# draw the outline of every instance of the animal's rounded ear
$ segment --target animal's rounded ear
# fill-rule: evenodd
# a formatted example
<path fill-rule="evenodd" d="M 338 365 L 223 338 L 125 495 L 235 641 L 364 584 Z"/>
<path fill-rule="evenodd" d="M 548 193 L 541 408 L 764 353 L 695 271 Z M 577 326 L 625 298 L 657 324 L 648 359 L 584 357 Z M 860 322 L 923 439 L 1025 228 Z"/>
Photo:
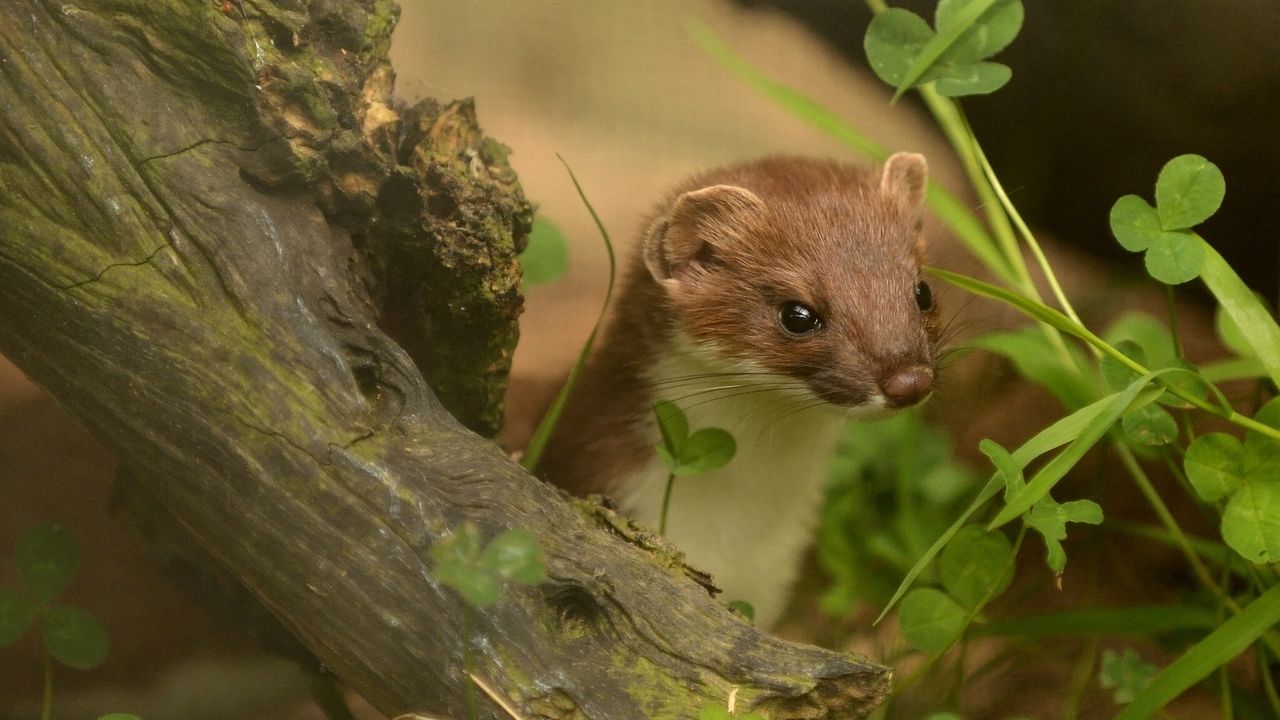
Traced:
<path fill-rule="evenodd" d="M 716 185 L 680 194 L 673 203 L 669 214 L 655 222 L 646 235 L 643 251 L 645 263 L 652 276 L 660 282 L 677 281 L 693 269 L 714 264 L 716 249 L 746 235 L 748 227 L 757 222 L 765 206 L 758 196 L 745 188 L 729 185 Z"/>
<path fill-rule="evenodd" d="M 923 215 L 928 176 L 927 162 L 923 156 L 916 153 L 899 152 L 892 155 L 885 163 L 880 181 L 880 188 L 883 193 L 897 200 L 912 219 L 918 219 Z"/>

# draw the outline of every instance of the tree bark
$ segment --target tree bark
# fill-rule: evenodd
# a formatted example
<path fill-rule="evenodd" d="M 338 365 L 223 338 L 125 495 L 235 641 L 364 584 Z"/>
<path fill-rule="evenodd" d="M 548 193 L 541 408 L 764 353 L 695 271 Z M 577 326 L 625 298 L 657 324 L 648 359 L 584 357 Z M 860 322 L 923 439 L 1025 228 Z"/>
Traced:
<path fill-rule="evenodd" d="M 718 604 L 671 548 L 594 504 L 572 502 L 529 475 L 474 430 L 494 430 L 521 301 L 515 257 L 531 218 L 501 146 L 478 132 L 470 102 L 395 107 L 386 52 L 398 9 L 389 0 L 147 0 L 14 0 L 0 4 L 0 349 L 120 454 L 146 494 L 218 567 L 235 578 L 328 667 L 388 715 L 419 711 L 464 717 L 468 687 L 463 658 L 528 718 L 693 718 L 704 703 L 722 704 L 736 687 L 739 707 L 757 706 L 776 718 L 845 718 L 866 715 L 887 690 L 888 670 L 854 657 L 782 642 L 748 626 Z M 465 603 L 432 577 L 428 549 L 466 520 L 488 537 L 517 526 L 537 536 L 552 580 L 540 587 L 512 587 L 464 633 Z M 507 717 L 495 705 L 481 704 L 480 717 Z"/>

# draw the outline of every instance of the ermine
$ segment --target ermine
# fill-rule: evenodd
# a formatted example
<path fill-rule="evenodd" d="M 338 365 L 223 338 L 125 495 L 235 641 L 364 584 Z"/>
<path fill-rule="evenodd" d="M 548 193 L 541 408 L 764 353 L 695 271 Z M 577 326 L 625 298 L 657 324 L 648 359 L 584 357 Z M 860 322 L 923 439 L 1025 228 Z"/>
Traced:
<path fill-rule="evenodd" d="M 940 323 L 932 292 L 922 277 L 923 243 L 920 235 L 928 166 L 921 155 L 898 152 L 878 170 L 830 161 L 777 156 L 694 175 L 667 196 L 647 224 L 639 251 L 626 265 L 611 318 L 544 452 L 538 474 L 576 494 L 600 493 L 614 499 L 623 514 L 656 529 L 668 473 L 654 449 L 661 439 L 651 405 L 668 399 L 686 412 L 691 430 L 718 426 L 735 435 L 737 454 L 725 467 L 702 475 L 676 478 L 665 533 L 694 567 L 709 572 L 726 599 L 752 603 L 757 624 L 767 628 L 779 619 L 815 526 L 830 459 L 849 417 L 878 415 L 921 402 L 932 392 Z"/>

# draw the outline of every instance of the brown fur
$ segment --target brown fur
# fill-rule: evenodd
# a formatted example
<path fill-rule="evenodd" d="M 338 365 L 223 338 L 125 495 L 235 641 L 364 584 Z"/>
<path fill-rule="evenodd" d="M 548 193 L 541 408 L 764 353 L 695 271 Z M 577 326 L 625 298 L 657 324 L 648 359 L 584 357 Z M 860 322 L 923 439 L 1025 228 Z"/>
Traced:
<path fill-rule="evenodd" d="M 650 221 L 643 246 L 626 265 L 613 315 L 544 454 L 539 474 L 574 493 L 610 492 L 609 482 L 649 459 L 653 452 L 652 392 L 644 375 L 681 329 L 698 344 L 712 346 L 725 358 L 750 360 L 780 374 L 803 380 L 816 395 L 836 404 L 857 406 L 875 393 L 886 374 L 906 366 L 934 367 L 938 311 L 920 312 L 913 296 L 920 266 L 919 223 L 923 203 L 924 167 L 918 156 L 897 155 L 882 173 L 838 162 L 779 156 L 714 170 L 690 178 L 662 200 Z M 778 306 L 791 299 L 814 307 L 825 321 L 823 330 L 804 336 L 788 336 L 778 325 Z"/>

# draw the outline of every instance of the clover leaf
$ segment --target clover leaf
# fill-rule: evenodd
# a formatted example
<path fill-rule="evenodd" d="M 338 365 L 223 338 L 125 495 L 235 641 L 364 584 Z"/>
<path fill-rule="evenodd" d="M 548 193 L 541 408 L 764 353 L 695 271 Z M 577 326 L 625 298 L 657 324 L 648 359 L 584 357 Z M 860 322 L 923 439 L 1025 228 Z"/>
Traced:
<path fill-rule="evenodd" d="M 940 0 L 935 13 L 936 31 L 921 17 L 905 9 L 891 8 L 877 14 L 869 26 L 864 39 L 864 48 L 873 71 L 883 80 L 897 89 L 896 97 L 912 87 L 935 81 L 938 93 L 950 97 L 990 93 L 1007 83 L 1013 73 L 1006 65 L 986 60 L 1005 48 L 1017 35 L 1023 22 L 1024 10 L 1020 0 Z"/>
<path fill-rule="evenodd" d="M 1146 252 L 1144 263 L 1148 272 L 1153 278 L 1170 285 L 1180 284 L 1198 277 L 1204 265 L 1206 254 L 1205 242 L 1191 232 L 1191 228 L 1212 216 L 1220 206 L 1225 194 L 1225 182 L 1219 169 L 1201 155 L 1187 154 L 1171 159 L 1160 171 L 1155 188 L 1156 206 L 1152 207 L 1138 195 L 1124 195 L 1112 207 L 1109 218 L 1112 232 L 1120 244 L 1130 252 Z"/>
<path fill-rule="evenodd" d="M 432 575 L 441 583 L 455 590 L 473 607 L 482 608 L 495 604 L 502 596 L 502 580 L 531 585 L 546 581 L 546 572 L 536 540 L 530 533 L 521 529 L 509 530 L 497 536 L 486 546 L 482 547 L 479 529 L 470 521 L 462 523 L 458 530 L 433 544 L 430 553 L 433 563 Z"/>

